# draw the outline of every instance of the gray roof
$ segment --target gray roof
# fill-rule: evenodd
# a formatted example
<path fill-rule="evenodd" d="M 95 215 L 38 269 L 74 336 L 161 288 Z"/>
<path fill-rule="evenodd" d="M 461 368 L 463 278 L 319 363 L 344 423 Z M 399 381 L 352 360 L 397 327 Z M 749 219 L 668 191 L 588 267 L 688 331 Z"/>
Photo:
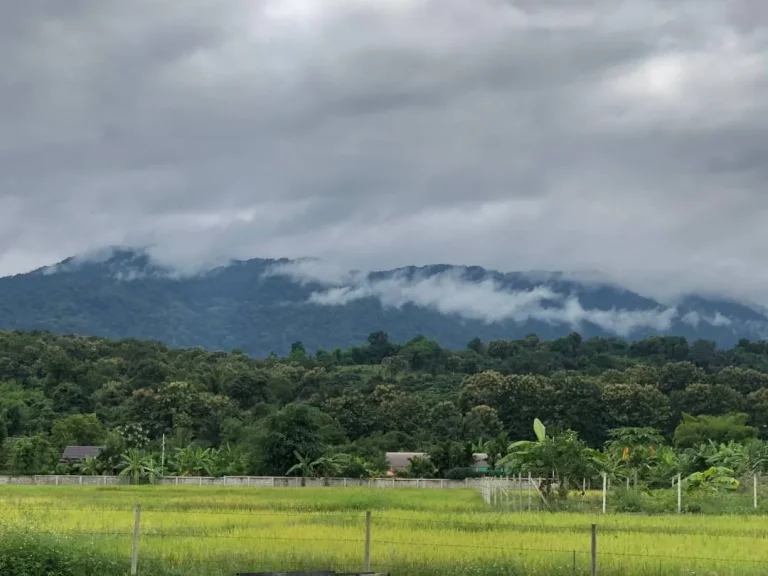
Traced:
<path fill-rule="evenodd" d="M 98 446 L 67 446 L 64 451 L 61 457 L 62 460 L 83 460 L 89 457 L 94 458 L 99 456 L 103 450 L 103 448 Z"/>
<path fill-rule="evenodd" d="M 391 470 L 407 470 L 411 459 L 415 457 L 427 457 L 427 453 L 411 452 L 386 452 L 386 459 Z"/>
<path fill-rule="evenodd" d="M 390 470 L 397 471 L 407 470 L 411 459 L 415 457 L 428 458 L 427 453 L 413 452 L 387 452 L 386 457 Z M 483 453 L 474 453 L 475 467 L 484 467 L 488 466 L 487 458 L 487 454 Z"/>

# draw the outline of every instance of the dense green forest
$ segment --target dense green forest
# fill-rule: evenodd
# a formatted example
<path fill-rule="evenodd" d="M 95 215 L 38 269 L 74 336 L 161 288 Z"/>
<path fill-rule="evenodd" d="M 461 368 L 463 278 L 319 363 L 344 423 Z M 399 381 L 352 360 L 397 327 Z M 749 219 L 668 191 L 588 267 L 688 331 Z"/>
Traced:
<path fill-rule="evenodd" d="M 711 437 L 718 442 L 768 436 L 768 343 L 743 341 L 732 349 L 720 350 L 710 341 L 689 342 L 680 337 L 655 337 L 632 343 L 616 339 L 583 339 L 577 334 L 545 342 L 534 336 L 512 341 L 469 342 L 465 350 L 451 351 L 421 336 L 403 344 L 392 343 L 384 332 L 370 334 L 366 345 L 308 355 L 300 341 L 293 344 L 290 356 L 254 359 L 242 352 L 211 352 L 201 349 L 174 349 L 157 342 L 0 331 L 0 469 L 14 473 L 66 472 L 57 459 L 66 445 L 105 445 L 101 461 L 84 463 L 94 472 L 127 470 L 137 476 L 158 469 L 160 437 L 167 435 L 166 472 L 193 474 L 307 474 L 310 468 L 356 477 L 385 471 L 384 451 L 426 451 L 433 457 L 428 473 L 440 475 L 466 466 L 473 449 L 504 456 L 506 442 L 534 439 L 533 420 L 539 417 L 552 434 L 573 435 L 587 449 L 608 446 L 620 431 L 645 430 L 656 443 L 695 445 Z M 706 426 L 706 419 L 689 418 L 687 433 L 679 427 L 684 415 L 730 415 Z M 694 427 L 703 428 L 697 440 L 685 439 Z M 494 451 L 487 442 L 502 446 Z"/>

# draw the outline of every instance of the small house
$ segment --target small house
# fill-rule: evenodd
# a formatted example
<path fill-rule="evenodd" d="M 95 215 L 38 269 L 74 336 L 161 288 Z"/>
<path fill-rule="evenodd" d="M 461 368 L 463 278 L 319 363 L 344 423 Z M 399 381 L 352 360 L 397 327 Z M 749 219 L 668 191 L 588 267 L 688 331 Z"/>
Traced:
<path fill-rule="evenodd" d="M 81 463 L 87 458 L 96 458 L 103 452 L 103 447 L 95 446 L 66 446 L 59 461 L 60 463 L 69 465 Z"/>

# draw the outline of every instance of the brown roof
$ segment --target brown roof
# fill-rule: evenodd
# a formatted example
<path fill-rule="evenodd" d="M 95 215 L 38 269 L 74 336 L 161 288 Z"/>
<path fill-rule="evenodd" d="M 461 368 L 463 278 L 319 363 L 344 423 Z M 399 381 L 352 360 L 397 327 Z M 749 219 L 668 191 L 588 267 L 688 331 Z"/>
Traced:
<path fill-rule="evenodd" d="M 66 446 L 60 460 L 81 461 L 88 457 L 95 458 L 99 456 L 103 450 L 103 448 L 98 446 Z"/>

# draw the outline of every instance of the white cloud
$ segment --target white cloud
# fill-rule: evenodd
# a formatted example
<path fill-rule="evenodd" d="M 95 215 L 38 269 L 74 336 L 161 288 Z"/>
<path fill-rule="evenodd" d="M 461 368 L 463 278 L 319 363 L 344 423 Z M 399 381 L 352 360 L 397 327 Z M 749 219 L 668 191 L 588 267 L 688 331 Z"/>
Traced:
<path fill-rule="evenodd" d="M 713 326 L 722 327 L 733 326 L 733 320 L 717 311 L 712 315 L 703 314 L 696 311 L 690 311 L 681 317 L 682 321 L 696 328 L 703 322 Z"/>
<path fill-rule="evenodd" d="M 669 329 L 677 314 L 676 308 L 660 308 L 652 310 L 584 309 L 577 297 L 558 294 L 545 285 L 539 285 L 530 290 L 509 291 L 491 278 L 476 282 L 469 281 L 459 272 L 454 271 L 429 276 L 419 275 L 410 279 L 400 272 L 381 280 L 366 279 L 351 285 L 337 286 L 314 292 L 308 300 L 316 305 L 343 306 L 353 301 L 365 298 L 377 298 L 384 307 L 400 308 L 409 304 L 488 323 L 511 321 L 523 323 L 529 320 L 543 321 L 553 324 L 567 324 L 576 329 L 588 322 L 616 335 L 627 336 L 638 329 L 649 328 L 661 331 Z"/>

